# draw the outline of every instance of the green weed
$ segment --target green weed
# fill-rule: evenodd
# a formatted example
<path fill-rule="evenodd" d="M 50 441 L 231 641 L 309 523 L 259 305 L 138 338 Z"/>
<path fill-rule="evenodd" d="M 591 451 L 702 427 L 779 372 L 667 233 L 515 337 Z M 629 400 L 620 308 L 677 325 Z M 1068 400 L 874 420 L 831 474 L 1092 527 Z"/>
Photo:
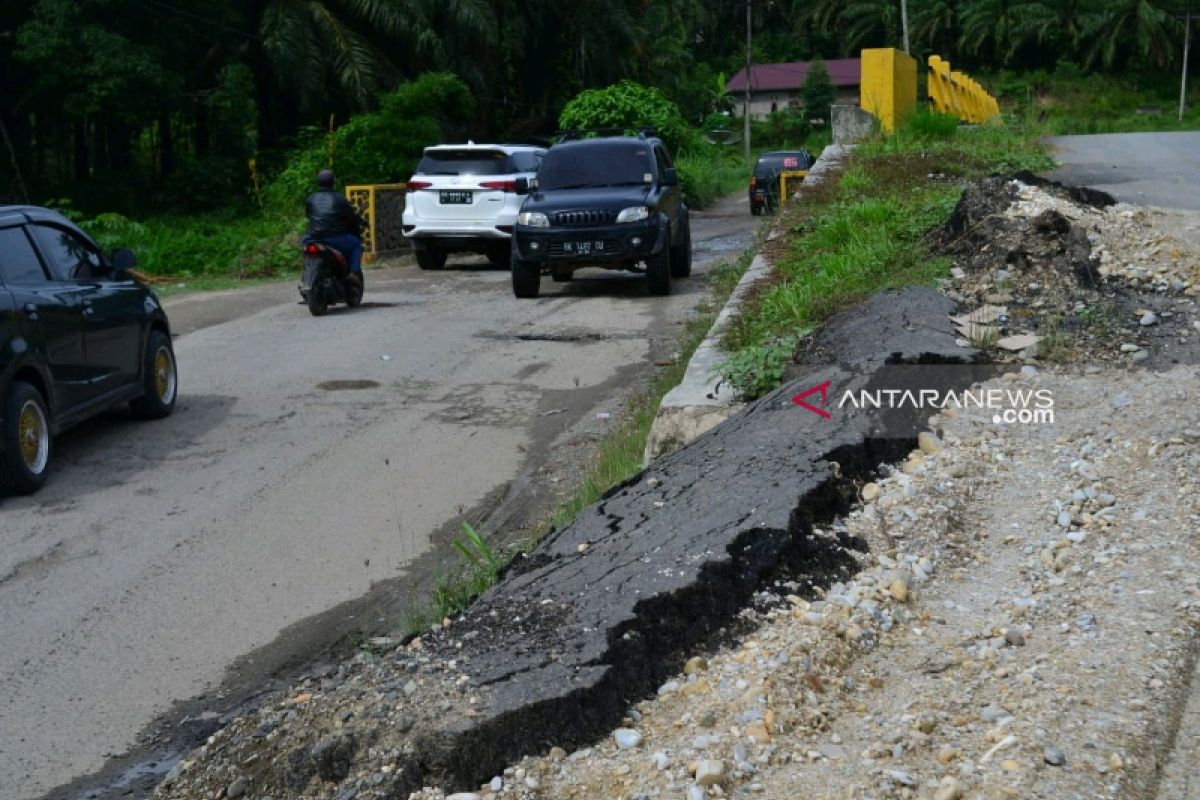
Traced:
<path fill-rule="evenodd" d="M 1018 126 L 951 127 L 945 118 L 925 111 L 891 137 L 879 137 L 859 146 L 836 180 L 802 196 L 802 202 L 789 206 L 780 225 L 788 239 L 772 248 L 777 274 L 749 302 L 727 332 L 724 344 L 733 355 L 721 372 L 749 399 L 774 389 L 788 357 L 787 345 L 837 311 L 880 290 L 916 284 L 931 284 L 949 270 L 949 260 L 931 254 L 925 236 L 948 219 L 958 200 L 963 182 L 997 171 L 1045 169 L 1053 164 L 1039 140 L 1044 131 Z"/>

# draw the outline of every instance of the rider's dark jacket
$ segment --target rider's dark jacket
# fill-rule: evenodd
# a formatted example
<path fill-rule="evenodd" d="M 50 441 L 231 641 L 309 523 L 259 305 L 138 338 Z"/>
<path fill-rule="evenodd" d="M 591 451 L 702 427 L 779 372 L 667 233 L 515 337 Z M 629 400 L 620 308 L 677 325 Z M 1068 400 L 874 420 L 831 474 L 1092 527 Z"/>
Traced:
<path fill-rule="evenodd" d="M 305 201 L 308 220 L 308 236 L 314 240 L 346 234 L 359 236 L 365 224 L 355 209 L 341 193 L 332 189 L 321 189 L 309 196 Z"/>

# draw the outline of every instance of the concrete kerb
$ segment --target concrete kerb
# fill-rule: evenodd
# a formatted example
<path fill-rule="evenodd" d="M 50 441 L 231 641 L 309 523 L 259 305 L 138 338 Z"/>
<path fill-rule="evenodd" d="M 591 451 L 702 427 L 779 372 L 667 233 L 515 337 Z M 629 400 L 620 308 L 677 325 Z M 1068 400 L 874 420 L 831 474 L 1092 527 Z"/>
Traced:
<path fill-rule="evenodd" d="M 680 384 L 668 392 L 661 402 L 647 440 L 643 458 L 644 465 L 694 440 L 737 412 L 743 405 L 735 388 L 721 378 L 717 370 L 730 356 L 720 345 L 727 328 L 746 302 L 754 285 L 771 274 L 773 268 L 761 254 L 757 254 L 731 294 L 705 337 L 692 355 Z M 804 187 L 822 182 L 855 146 L 834 144 L 826 147 L 812 167 L 797 193 L 802 194 Z M 780 231 L 772 229 L 767 235 L 768 241 L 778 236 Z"/>

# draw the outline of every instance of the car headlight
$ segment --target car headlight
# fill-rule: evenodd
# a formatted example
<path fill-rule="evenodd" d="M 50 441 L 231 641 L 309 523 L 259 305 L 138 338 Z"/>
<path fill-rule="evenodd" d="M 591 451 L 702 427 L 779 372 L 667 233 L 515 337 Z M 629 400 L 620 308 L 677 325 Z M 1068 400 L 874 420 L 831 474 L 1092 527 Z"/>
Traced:
<path fill-rule="evenodd" d="M 549 219 L 544 213 L 536 212 L 521 212 L 518 216 L 517 221 L 519 225 L 530 227 L 549 227 Z"/>
<path fill-rule="evenodd" d="M 636 222 L 648 218 L 650 211 L 648 207 L 644 206 L 636 206 L 623 209 L 617 216 L 616 221 L 618 223 Z"/>

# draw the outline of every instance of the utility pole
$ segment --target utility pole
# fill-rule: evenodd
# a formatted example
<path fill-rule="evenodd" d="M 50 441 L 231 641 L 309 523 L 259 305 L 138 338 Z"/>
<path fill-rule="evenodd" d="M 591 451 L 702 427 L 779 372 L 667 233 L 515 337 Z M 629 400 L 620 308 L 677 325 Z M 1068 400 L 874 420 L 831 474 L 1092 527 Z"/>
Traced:
<path fill-rule="evenodd" d="M 1190 38 L 1190 0 L 1189 1 L 1185 18 L 1185 39 L 1183 52 L 1180 95 L 1178 115 L 1179 122 L 1182 122 L 1185 110 L 1187 76 Z"/>
<path fill-rule="evenodd" d="M 903 40 L 902 45 L 903 51 L 908 55 L 910 51 L 909 28 L 908 23 L 907 4 L 907 0 L 901 0 L 901 11 L 902 33 Z"/>
<path fill-rule="evenodd" d="M 750 158 L 751 138 L 750 111 L 752 64 L 752 9 L 751 0 L 746 0 L 746 63 L 744 101 L 744 159 L 748 163 Z"/>

